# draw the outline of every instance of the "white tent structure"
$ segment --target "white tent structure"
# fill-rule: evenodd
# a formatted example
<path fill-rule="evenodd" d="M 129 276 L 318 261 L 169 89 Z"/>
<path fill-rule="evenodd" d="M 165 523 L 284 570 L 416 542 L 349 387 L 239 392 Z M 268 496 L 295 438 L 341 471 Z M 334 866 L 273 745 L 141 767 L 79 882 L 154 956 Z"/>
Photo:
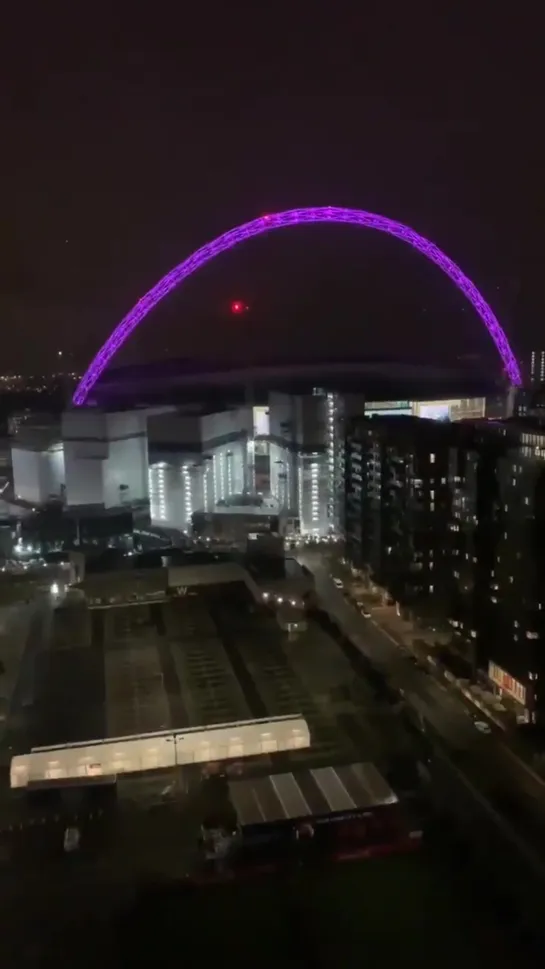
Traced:
<path fill-rule="evenodd" d="M 23 788 L 34 783 L 96 777 L 116 776 L 123 773 L 172 768 L 182 765 L 214 762 L 311 747 L 309 727 L 303 717 L 295 715 L 244 721 L 171 731 L 167 731 L 57 746 L 33 748 L 30 753 L 13 757 L 10 768 L 10 788 Z"/>

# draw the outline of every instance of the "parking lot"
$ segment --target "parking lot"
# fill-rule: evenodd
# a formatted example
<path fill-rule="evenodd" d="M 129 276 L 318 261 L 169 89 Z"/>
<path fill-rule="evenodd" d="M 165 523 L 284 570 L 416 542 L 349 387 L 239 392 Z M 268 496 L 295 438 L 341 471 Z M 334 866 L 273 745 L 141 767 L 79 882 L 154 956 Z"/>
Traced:
<path fill-rule="evenodd" d="M 189 726 L 194 727 L 259 717 L 301 713 L 309 723 L 312 739 L 312 751 L 297 751 L 283 756 L 294 765 L 311 762 L 323 764 L 368 759 L 383 764 L 399 752 L 401 734 L 388 707 L 378 703 L 371 687 L 354 670 L 334 639 L 310 617 L 307 630 L 293 638 L 281 631 L 272 610 L 256 604 L 244 585 L 202 586 L 198 594 L 160 603 L 95 611 L 93 615 L 93 642 L 100 641 L 104 659 L 108 736 L 113 736 Z"/>
<path fill-rule="evenodd" d="M 342 719 L 356 712 L 352 697 L 353 674 L 334 642 L 330 640 L 311 622 L 307 632 L 293 640 L 281 631 L 273 612 L 266 607 L 257 606 L 244 587 L 232 587 L 230 596 L 223 596 L 220 590 L 206 589 L 207 603 L 254 716 L 271 716 L 301 713 L 309 724 L 312 740 L 312 750 L 291 752 L 286 758 L 295 766 L 302 763 L 331 763 L 361 759 L 361 748 L 354 743 L 354 735 L 342 727 Z M 368 748 L 364 754 L 371 759 L 372 751 Z"/>
<path fill-rule="evenodd" d="M 94 639 L 101 641 L 105 674 L 107 736 L 116 737 L 157 731 L 170 728 L 170 714 L 159 653 L 159 633 L 148 605 L 93 611 Z"/>
<path fill-rule="evenodd" d="M 40 691 L 33 709 L 33 744 L 51 745 L 193 727 L 257 718 L 300 714 L 309 722 L 312 748 L 274 756 L 277 766 L 325 765 L 371 759 L 384 771 L 403 746 L 393 711 L 376 697 L 371 686 L 355 672 L 339 645 L 311 614 L 306 630 L 295 635 L 283 632 L 272 608 L 256 602 L 243 583 L 201 586 L 195 593 L 159 602 L 135 602 L 88 610 L 82 601 L 55 611 L 49 647 L 40 651 Z M 123 777 L 120 788 L 130 799 L 150 802 L 171 784 L 170 778 L 149 773 Z M 268 757 L 261 768 L 274 766 Z"/>
<path fill-rule="evenodd" d="M 66 608 L 55 610 L 52 615 L 49 641 L 44 641 L 35 661 L 35 692 L 34 703 L 29 710 L 32 726 L 30 740 L 32 746 L 71 743 L 104 736 L 106 727 L 105 716 L 105 688 L 103 659 L 100 645 L 93 639 L 89 614 L 83 605 L 78 604 Z"/>
<path fill-rule="evenodd" d="M 206 597 L 200 595 L 184 597 L 165 606 L 163 610 L 167 647 L 174 666 L 176 685 L 189 725 L 195 726 L 249 719 L 252 715 L 218 632 L 216 625 L 207 607 Z M 229 597 L 228 586 L 224 592 L 225 597 Z M 175 726 L 186 726 L 184 722 Z"/>

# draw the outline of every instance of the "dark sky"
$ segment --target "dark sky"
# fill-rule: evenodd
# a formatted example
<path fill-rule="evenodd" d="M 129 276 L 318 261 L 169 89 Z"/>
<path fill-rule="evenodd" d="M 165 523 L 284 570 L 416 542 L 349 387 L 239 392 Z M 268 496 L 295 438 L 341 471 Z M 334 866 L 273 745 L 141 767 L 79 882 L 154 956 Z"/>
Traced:
<path fill-rule="evenodd" d="M 51 4 L 37 21 L 26 4 L 4 21 L 0 42 L 1 198 L 0 225 L 0 310 L 3 336 L 2 367 L 32 370 L 52 368 L 58 347 L 72 354 L 80 367 L 139 296 L 193 249 L 228 228 L 263 213 L 301 205 L 346 205 L 374 210 L 408 223 L 440 244 L 483 289 L 520 351 L 543 336 L 544 195 L 543 56 L 540 26 L 508 4 L 441 5 L 350 3 L 218 4 L 123 5 L 125 16 L 116 17 L 114 2 L 103 19 L 90 15 L 102 5 L 75 4 L 80 20 L 56 19 Z M 327 226 L 288 230 L 252 242 L 217 260 L 182 288 L 148 319 L 123 353 L 126 361 L 166 354 L 236 357 L 277 355 L 411 353 L 432 361 L 451 354 L 477 353 L 490 363 L 495 355 L 474 314 L 442 274 L 400 243 L 363 230 Z M 245 299 L 252 309 L 243 320 L 229 316 L 227 308 L 233 298 Z M 130 5 L 147 13 L 126 17 Z"/>

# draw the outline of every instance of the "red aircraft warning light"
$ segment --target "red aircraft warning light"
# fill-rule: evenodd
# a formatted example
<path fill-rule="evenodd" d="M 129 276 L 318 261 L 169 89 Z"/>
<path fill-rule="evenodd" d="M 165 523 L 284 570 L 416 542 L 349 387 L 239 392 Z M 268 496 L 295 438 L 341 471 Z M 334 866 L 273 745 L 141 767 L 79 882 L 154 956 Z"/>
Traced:
<path fill-rule="evenodd" d="M 240 300 L 236 300 L 231 302 L 231 312 L 234 314 L 240 314 L 248 310 L 248 306 Z"/>

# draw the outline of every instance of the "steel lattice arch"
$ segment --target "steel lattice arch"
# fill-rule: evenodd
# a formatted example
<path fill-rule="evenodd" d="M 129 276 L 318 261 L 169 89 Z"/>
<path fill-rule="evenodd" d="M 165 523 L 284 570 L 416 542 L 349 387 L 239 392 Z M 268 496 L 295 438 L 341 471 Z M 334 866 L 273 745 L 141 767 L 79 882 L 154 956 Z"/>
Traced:
<path fill-rule="evenodd" d="M 251 238 L 276 229 L 312 223 L 343 223 L 376 230 L 397 238 L 411 246 L 440 268 L 461 291 L 473 307 L 488 331 L 503 362 L 505 372 L 512 384 L 519 385 L 521 381 L 520 369 L 503 329 L 491 308 L 473 283 L 451 259 L 436 245 L 408 226 L 389 218 L 362 210 L 333 207 L 310 207 L 265 215 L 228 231 L 197 250 L 167 274 L 141 298 L 116 327 L 95 356 L 75 390 L 72 403 L 77 406 L 83 405 L 93 387 L 112 359 L 134 330 L 159 302 L 191 275 L 220 254 Z"/>

